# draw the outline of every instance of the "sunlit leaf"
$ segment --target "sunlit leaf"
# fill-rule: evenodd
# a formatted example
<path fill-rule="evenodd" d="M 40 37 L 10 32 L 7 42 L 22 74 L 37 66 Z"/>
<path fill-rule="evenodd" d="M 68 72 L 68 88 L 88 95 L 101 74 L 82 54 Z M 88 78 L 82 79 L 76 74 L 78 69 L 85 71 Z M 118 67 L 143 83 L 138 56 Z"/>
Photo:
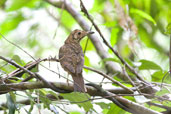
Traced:
<path fill-rule="evenodd" d="M 14 55 L 12 58 L 12 60 L 13 60 L 17 63 L 21 65 L 22 65 L 22 63 L 20 57 L 18 55 Z"/>
<path fill-rule="evenodd" d="M 99 105 L 102 109 L 108 109 L 109 105 L 110 104 L 106 104 L 105 102 L 99 102 L 95 104 Z"/>
<path fill-rule="evenodd" d="M 16 28 L 19 24 L 19 23 L 25 19 L 21 13 L 17 13 L 17 14 L 10 15 L 4 20 L 6 21 L 0 22 L 0 32 L 3 34 L 7 33 Z"/>
<path fill-rule="evenodd" d="M 3 8 L 7 0 L 0 0 L 0 9 L 2 6 Z"/>
<path fill-rule="evenodd" d="M 11 0 L 11 4 L 9 6 L 6 10 L 9 11 L 14 11 L 19 9 L 23 7 L 30 7 L 30 8 L 34 7 L 39 3 L 37 2 L 41 0 Z"/>
<path fill-rule="evenodd" d="M 48 93 L 44 90 L 43 89 L 39 90 L 40 97 L 39 97 L 43 104 L 44 108 L 46 108 L 50 109 L 50 105 L 52 101 L 46 97 L 46 93 Z"/>
<path fill-rule="evenodd" d="M 71 15 L 66 11 L 64 11 L 66 10 L 62 11 L 61 23 L 65 24 L 67 27 L 72 27 L 75 22 L 75 21 Z M 61 12 L 60 9 L 59 12 Z"/>
<path fill-rule="evenodd" d="M 138 62 L 141 62 L 141 65 L 139 67 L 140 70 L 162 70 L 160 66 L 153 62 L 148 60 L 141 60 Z"/>
<path fill-rule="evenodd" d="M 124 114 L 125 112 L 126 111 L 122 112 L 124 111 L 119 107 L 116 105 L 112 103 L 110 104 L 110 108 L 107 114 L 114 114 L 112 113 L 120 114 Z"/>
<path fill-rule="evenodd" d="M 103 0 L 94 0 L 94 4 L 92 10 L 91 8 L 91 12 L 100 12 L 104 7 L 103 2 L 105 1 Z"/>
<path fill-rule="evenodd" d="M 70 101 L 72 102 L 70 103 L 74 102 L 76 102 L 72 104 L 76 104 L 84 108 L 85 111 L 89 111 L 92 107 L 93 109 L 93 106 L 89 100 L 88 100 L 90 97 L 88 94 L 76 92 L 71 92 L 73 93 L 63 94 L 59 94 L 65 98 L 63 99 L 68 99 Z"/>
<path fill-rule="evenodd" d="M 166 30 L 165 34 L 171 34 L 171 23 L 169 23 L 166 28 Z"/>
<path fill-rule="evenodd" d="M 111 36 L 110 41 L 111 45 L 113 46 L 117 43 L 118 37 L 119 28 L 113 28 L 111 32 Z"/>
<path fill-rule="evenodd" d="M 38 66 L 37 64 L 35 67 L 30 70 L 33 72 L 38 72 L 39 71 Z"/>
<path fill-rule="evenodd" d="M 73 111 L 71 112 L 68 113 L 70 114 L 83 114 L 81 112 Z"/>
<path fill-rule="evenodd" d="M 158 96 L 162 96 L 169 93 L 169 89 L 163 88 L 159 91 L 155 93 L 157 94 L 154 95 Z M 171 91 L 171 86 L 170 89 Z"/>
<path fill-rule="evenodd" d="M 156 25 L 156 22 L 155 21 L 150 15 L 143 11 L 138 9 L 131 8 L 130 11 L 130 13 L 136 14 L 150 21 L 155 25 Z"/>
<path fill-rule="evenodd" d="M 157 71 L 152 74 L 152 81 L 159 81 L 157 82 L 161 81 L 165 74 L 166 76 L 167 72 L 168 71 L 164 71 L 160 70 L 161 71 Z"/>
<path fill-rule="evenodd" d="M 87 38 L 84 38 L 83 40 L 82 38 L 81 45 L 83 48 L 84 51 L 86 47 L 86 49 L 86 51 L 90 51 L 95 50 L 93 43 L 92 44 L 91 40 L 88 39 L 88 41 L 87 48 L 86 46 L 87 40 Z"/>

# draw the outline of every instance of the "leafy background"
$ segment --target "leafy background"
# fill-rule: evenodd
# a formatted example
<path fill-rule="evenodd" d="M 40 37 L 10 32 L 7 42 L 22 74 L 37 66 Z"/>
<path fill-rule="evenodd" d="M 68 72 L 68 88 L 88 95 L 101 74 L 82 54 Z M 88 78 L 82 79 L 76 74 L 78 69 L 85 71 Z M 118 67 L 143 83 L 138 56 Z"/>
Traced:
<path fill-rule="evenodd" d="M 170 40 L 169 38 L 171 19 L 171 0 L 118 0 L 126 13 L 133 21 L 137 29 L 132 29 L 136 35 L 130 37 L 130 30 L 125 30 L 123 20 L 117 12 L 116 3 L 112 0 L 84 0 L 85 5 L 92 17 L 107 39 L 106 39 L 112 46 L 117 48 L 122 57 L 135 68 L 138 69 L 140 74 L 144 76 L 145 79 L 151 82 L 161 82 L 163 77 L 169 69 L 169 44 Z M 0 0 L 0 33 L 4 35 L 8 40 L 21 47 L 35 58 L 45 58 L 58 56 L 58 50 L 63 44 L 69 33 L 76 28 L 80 28 L 77 22 L 71 17 L 69 13 L 64 10 L 55 8 L 46 2 L 46 0 Z M 18 110 L 16 113 L 38 113 L 38 109 L 42 109 L 42 113 L 51 113 L 56 111 L 61 113 L 80 114 L 85 112 L 83 111 L 88 111 L 91 113 L 96 113 L 111 114 L 114 110 L 116 114 L 127 113 L 112 103 L 106 100 L 89 101 L 87 104 L 72 104 L 71 106 L 65 105 L 69 102 L 63 104 L 59 101 L 55 102 L 40 97 L 43 103 L 41 104 L 36 104 L 32 98 L 39 94 L 43 96 L 48 93 L 55 94 L 53 91 L 45 89 L 41 89 L 39 90 L 30 90 L 23 92 L 11 92 L 5 95 L 0 95 L 0 103 L 6 102 L 10 113 L 12 114 L 14 110 Z M 89 40 L 85 56 L 85 65 L 106 72 L 105 70 L 104 61 L 112 61 L 116 62 L 118 66 L 122 66 L 118 59 L 112 53 L 107 47 L 103 44 L 106 49 L 111 56 L 112 57 L 102 60 L 97 54 L 93 45 L 90 40 Z M 4 38 L 0 37 L 0 54 L 15 61 L 22 66 L 33 60 L 32 58 L 15 46 L 6 41 Z M 39 73 L 46 76 L 45 77 L 48 81 L 52 81 L 56 80 L 66 82 L 65 80 L 50 72 L 39 66 Z M 84 71 L 85 80 L 97 83 L 101 82 L 102 78 L 98 75 L 87 70 Z M 16 68 L 8 64 L 4 66 L 5 62 L 0 61 L 0 76 L 2 77 L 16 69 Z M 67 73 L 65 73 L 58 63 L 47 63 L 45 61 L 44 65 L 59 72 L 63 75 L 67 77 Z M 17 104 L 16 101 L 24 98 L 28 98 L 32 101 L 30 106 L 23 107 L 21 104 Z M 73 93 L 62 95 L 66 99 L 70 101 L 75 101 Z M 78 10 L 82 15 L 79 4 L 79 0 L 72 0 L 76 10 Z M 78 94 L 77 101 L 81 101 L 85 100 L 84 95 Z M 81 43 L 84 50 L 85 48 L 87 38 L 85 38 Z M 115 87 L 112 84 L 104 84 L 105 88 Z M 159 96 L 170 92 L 164 90 L 158 94 Z M 139 98 L 131 97 L 127 98 L 134 101 Z M 168 77 L 163 81 L 169 83 L 170 78 Z M 148 107 L 160 111 L 163 109 L 157 109 L 154 107 Z M 1 113 L 8 112 L 5 108 Z M 132 85 L 124 84 L 129 87 Z M 57 65 L 60 68 L 56 68 Z M 21 78 L 18 82 L 22 80 Z M 115 78 L 119 80 L 121 79 Z"/>

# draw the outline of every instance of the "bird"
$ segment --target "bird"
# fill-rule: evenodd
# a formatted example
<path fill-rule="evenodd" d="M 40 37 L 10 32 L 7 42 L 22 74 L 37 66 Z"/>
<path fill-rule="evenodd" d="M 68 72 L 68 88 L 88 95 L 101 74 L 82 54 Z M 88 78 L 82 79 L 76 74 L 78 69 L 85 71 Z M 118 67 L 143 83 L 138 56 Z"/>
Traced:
<path fill-rule="evenodd" d="M 59 48 L 59 61 L 63 69 L 71 75 L 74 83 L 74 92 L 80 92 L 84 93 L 88 91 L 87 90 L 85 87 L 84 81 L 82 73 L 82 71 L 84 64 L 84 54 L 82 49 L 80 45 L 80 41 L 86 36 L 95 33 L 91 31 L 87 31 L 76 29 L 72 31 L 65 41 L 63 46 Z"/>

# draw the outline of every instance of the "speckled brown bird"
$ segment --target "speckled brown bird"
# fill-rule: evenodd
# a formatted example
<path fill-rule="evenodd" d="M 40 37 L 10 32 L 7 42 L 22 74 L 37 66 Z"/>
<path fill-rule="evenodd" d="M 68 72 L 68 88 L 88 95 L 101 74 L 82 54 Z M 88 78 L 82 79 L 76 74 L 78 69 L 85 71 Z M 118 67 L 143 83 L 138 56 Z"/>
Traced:
<path fill-rule="evenodd" d="M 60 48 L 59 53 L 59 59 L 60 63 L 64 70 L 68 72 L 72 76 L 74 83 L 74 91 L 79 92 L 85 92 L 87 91 L 84 84 L 84 80 L 82 75 L 82 71 L 84 63 L 84 54 L 80 45 L 80 42 L 82 38 L 90 34 L 92 34 L 95 32 L 85 31 L 84 31 L 76 29 L 77 30 L 72 31 L 68 37 L 65 41 L 65 44 Z"/>

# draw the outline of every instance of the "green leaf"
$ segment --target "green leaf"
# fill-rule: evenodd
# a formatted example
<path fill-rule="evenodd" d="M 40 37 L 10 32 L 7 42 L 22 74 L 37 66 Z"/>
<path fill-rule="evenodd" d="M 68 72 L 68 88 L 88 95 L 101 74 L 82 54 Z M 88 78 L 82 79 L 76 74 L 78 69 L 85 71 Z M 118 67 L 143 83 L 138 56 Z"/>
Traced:
<path fill-rule="evenodd" d="M 68 28 L 71 28 L 75 22 L 75 21 L 71 15 L 66 11 L 65 10 L 62 12 L 61 19 L 61 23 L 65 24 Z M 60 9 L 59 12 L 61 11 Z"/>
<path fill-rule="evenodd" d="M 171 86 L 169 89 L 163 88 L 161 88 L 163 89 L 155 93 L 157 94 L 154 95 L 158 96 L 162 96 L 171 92 L 168 90 L 171 90 Z"/>
<path fill-rule="evenodd" d="M 0 0 L 0 9 L 2 6 L 3 8 L 7 0 Z"/>
<path fill-rule="evenodd" d="M 82 114 L 82 113 L 75 111 L 71 111 L 73 112 L 69 112 L 69 114 Z"/>
<path fill-rule="evenodd" d="M 171 23 L 169 23 L 166 28 L 166 30 L 165 34 L 171 34 Z"/>
<path fill-rule="evenodd" d="M 5 9 L 8 11 L 14 11 L 19 9 L 23 7 L 30 7 L 31 8 L 36 6 L 37 4 L 38 6 L 38 2 L 41 0 L 11 0 L 11 4 L 10 4 L 9 8 Z"/>
<path fill-rule="evenodd" d="M 38 72 L 39 70 L 38 69 L 38 65 L 35 66 L 35 67 L 30 70 L 33 72 Z"/>
<path fill-rule="evenodd" d="M 14 55 L 12 58 L 12 60 L 13 60 L 17 63 L 21 65 L 22 65 L 22 63 L 20 57 L 18 55 Z"/>
<path fill-rule="evenodd" d="M 7 100 L 7 106 L 9 110 L 9 114 L 14 114 L 15 113 L 16 107 L 14 101 L 11 96 L 12 95 L 6 94 Z"/>
<path fill-rule="evenodd" d="M 125 111 L 121 109 L 121 108 L 116 105 L 112 103 L 110 104 L 110 108 L 107 114 L 124 114 L 125 112 Z"/>
<path fill-rule="evenodd" d="M 104 4 L 102 3 L 106 1 L 102 0 L 94 0 L 93 8 L 92 8 L 90 12 L 97 12 L 95 13 L 99 12 L 104 9 Z"/>
<path fill-rule="evenodd" d="M 99 102 L 95 104 L 99 105 L 102 109 L 108 109 L 109 106 L 110 105 L 103 102 Z"/>
<path fill-rule="evenodd" d="M 138 61 L 142 63 L 141 64 L 139 67 L 139 70 L 162 70 L 162 68 L 160 66 L 153 62 L 148 60 L 142 60 Z"/>
<path fill-rule="evenodd" d="M 91 98 L 90 97 L 88 94 L 84 93 L 76 92 L 71 92 L 73 93 L 65 94 L 59 94 L 65 98 L 63 99 L 69 99 L 67 100 L 71 101 L 71 103 L 75 104 L 75 103 L 79 106 L 83 107 L 85 111 L 88 111 L 93 108 L 93 106 L 90 101 L 91 100 L 87 100 Z"/>
<path fill-rule="evenodd" d="M 160 70 L 161 71 L 157 71 L 152 74 L 152 81 L 157 81 L 157 82 L 161 81 L 163 77 L 168 71 L 164 71 Z"/>
<path fill-rule="evenodd" d="M 111 45 L 113 46 L 117 43 L 119 30 L 121 29 L 117 28 L 113 28 L 111 32 L 111 36 L 110 41 Z"/>
<path fill-rule="evenodd" d="M 25 19 L 21 13 L 16 13 L 18 14 L 8 15 L 6 19 L 4 19 L 6 20 L 1 23 L 0 24 L 0 32 L 3 34 L 7 33 L 16 28 L 19 24 L 19 23 Z"/>
<path fill-rule="evenodd" d="M 86 51 L 90 51 L 95 50 L 93 43 L 91 42 L 92 41 L 86 38 L 83 38 L 81 42 L 81 45 L 83 48 L 84 51 L 86 47 L 86 50 Z M 87 48 L 86 46 L 87 40 L 88 40 Z"/>
<path fill-rule="evenodd" d="M 131 8 L 130 13 L 136 14 L 150 21 L 155 25 L 156 25 L 156 23 L 154 19 L 148 14 L 147 13 L 142 11 L 142 10 Z"/>
<path fill-rule="evenodd" d="M 39 89 L 39 93 L 40 97 L 39 97 L 43 104 L 44 108 L 46 108 L 50 109 L 50 105 L 52 101 L 46 97 L 45 97 L 47 93 L 45 90 L 41 89 L 40 91 Z"/>
<path fill-rule="evenodd" d="M 102 113 L 105 114 L 107 114 L 109 110 L 107 109 L 103 109 Z"/>

